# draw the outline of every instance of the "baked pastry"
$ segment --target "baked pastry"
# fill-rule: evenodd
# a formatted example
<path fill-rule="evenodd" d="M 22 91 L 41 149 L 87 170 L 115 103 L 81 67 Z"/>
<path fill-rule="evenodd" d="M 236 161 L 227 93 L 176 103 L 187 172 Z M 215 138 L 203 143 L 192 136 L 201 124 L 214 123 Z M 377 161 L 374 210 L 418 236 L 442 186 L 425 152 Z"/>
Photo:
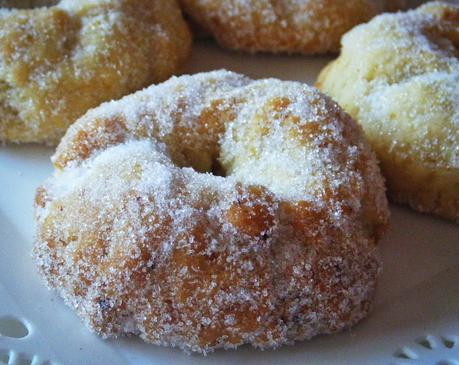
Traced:
<path fill-rule="evenodd" d="M 231 348 L 246 343 L 263 348 L 275 347 L 322 333 L 334 333 L 355 324 L 368 313 L 380 267 L 377 242 L 387 223 L 388 212 L 382 179 L 373 153 L 361 137 L 361 132 L 356 123 L 332 101 L 314 89 L 303 84 L 270 79 L 255 81 L 231 72 L 217 71 L 176 78 L 91 110 L 70 127 L 53 157 L 56 172 L 36 193 L 38 231 L 34 254 L 40 273 L 91 328 L 105 337 L 128 333 L 138 334 L 147 342 L 206 353 L 220 347 Z"/>
<path fill-rule="evenodd" d="M 191 39 L 189 31 L 175 0 L 102 0 L 18 1 L 1 1 L 0 16 L 0 142 L 33 142 L 56 144 L 65 132 L 66 128 L 89 109 L 105 101 L 120 97 L 152 83 L 162 81 L 179 71 L 190 51 Z M 26 5 L 31 9 L 16 9 Z"/>
<path fill-rule="evenodd" d="M 367 21 L 377 14 L 389 9 L 394 10 L 405 4 L 405 0 L 303 0 L 295 1 L 247 0 L 243 1 L 237 0 L 220 1 L 216 0 L 180 0 L 185 12 L 198 24 L 215 38 L 222 47 L 238 50 L 253 52 L 274 52 L 312 54 L 320 54 L 338 51 L 340 38 L 346 32 L 356 25 Z"/>
<path fill-rule="evenodd" d="M 362 125 L 368 139 L 380 159 L 383 174 L 386 178 L 389 196 L 396 202 L 407 204 L 418 211 L 433 213 L 459 222 L 459 5 L 433 2 L 406 13 L 388 14 L 377 17 L 367 24 L 357 27 L 343 37 L 343 48 L 340 57 L 325 68 L 318 79 L 318 87 L 331 96 Z"/>

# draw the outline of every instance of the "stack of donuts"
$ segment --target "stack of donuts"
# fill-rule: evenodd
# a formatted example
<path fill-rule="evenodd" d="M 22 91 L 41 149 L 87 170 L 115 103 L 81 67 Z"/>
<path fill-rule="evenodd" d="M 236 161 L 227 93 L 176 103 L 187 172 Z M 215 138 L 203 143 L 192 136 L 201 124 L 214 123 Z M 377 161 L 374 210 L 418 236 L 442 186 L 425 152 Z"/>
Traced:
<path fill-rule="evenodd" d="M 131 333 L 150 343 L 203 353 L 248 344 L 264 349 L 337 332 L 356 324 L 369 313 L 381 268 L 378 242 L 388 226 L 389 216 L 386 192 L 391 200 L 459 223 L 459 5 L 434 1 L 409 11 L 410 1 L 340 0 L 226 0 L 47 0 L 0 0 L 0 140 L 4 143 L 41 143 L 58 146 L 51 158 L 56 171 L 37 190 L 35 199 L 37 232 L 33 254 L 39 273 L 92 330 L 106 338 Z M 227 70 L 180 76 L 191 53 L 192 39 L 189 23 L 194 31 L 213 37 L 221 47 L 248 53 L 265 52 L 306 55 L 341 53 L 320 74 L 315 88 L 298 82 L 269 79 L 255 80 Z"/>

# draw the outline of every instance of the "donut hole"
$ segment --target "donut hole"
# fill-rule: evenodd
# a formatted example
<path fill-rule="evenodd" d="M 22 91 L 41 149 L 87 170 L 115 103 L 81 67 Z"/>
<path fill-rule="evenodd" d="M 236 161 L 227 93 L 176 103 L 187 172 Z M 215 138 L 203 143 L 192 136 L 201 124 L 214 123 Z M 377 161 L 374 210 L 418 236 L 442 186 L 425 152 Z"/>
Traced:
<path fill-rule="evenodd" d="M 186 167 L 191 168 L 198 173 L 205 173 L 221 177 L 228 177 L 227 172 L 225 168 L 220 161 L 216 158 L 215 159 L 211 159 L 209 162 L 204 165 L 200 163 L 187 163 L 183 164 L 179 163 L 176 163 L 177 166 L 182 167 Z"/>
<path fill-rule="evenodd" d="M 430 42 L 431 42 L 441 49 L 446 51 L 453 52 L 455 57 L 459 57 L 459 11 L 456 9 L 449 9 L 441 9 L 441 17 L 442 21 L 441 25 L 439 24 L 434 24 L 426 29 L 426 35 Z"/>
<path fill-rule="evenodd" d="M 215 176 L 226 177 L 227 173 L 225 167 L 221 163 L 218 157 L 218 153 L 215 151 L 210 152 L 203 149 L 191 149 L 185 148 L 181 151 L 173 151 L 169 157 L 170 157 L 175 165 L 181 167 L 181 168 L 186 167 L 191 168 L 198 173 L 206 173 L 211 174 Z"/>
<path fill-rule="evenodd" d="M 227 176 L 225 168 L 223 166 L 218 159 L 215 159 L 212 164 L 211 170 L 209 171 L 208 172 L 215 176 L 225 177 Z"/>
<path fill-rule="evenodd" d="M 51 7 L 57 5 L 59 2 L 59 0 L 0 0 L 0 8 L 17 9 L 31 9 L 45 7 Z"/>
<path fill-rule="evenodd" d="M 167 154 L 175 166 L 182 168 L 190 168 L 198 173 L 205 174 L 211 174 L 215 176 L 228 177 L 226 169 L 221 162 L 221 147 L 218 139 L 218 134 L 214 134 L 208 131 L 199 131 L 200 134 L 194 135 L 192 139 L 190 136 L 193 132 L 190 131 L 178 132 L 179 136 L 171 137 L 164 141 L 166 146 Z M 204 135 L 207 133 L 213 137 L 203 140 L 199 140 L 200 136 Z M 191 142 L 186 139 L 189 138 Z"/>
<path fill-rule="evenodd" d="M 441 50 L 451 53 L 457 58 L 459 57 L 459 31 L 453 28 L 448 28 L 444 29 L 440 28 L 427 29 L 426 35 L 429 41 Z"/>

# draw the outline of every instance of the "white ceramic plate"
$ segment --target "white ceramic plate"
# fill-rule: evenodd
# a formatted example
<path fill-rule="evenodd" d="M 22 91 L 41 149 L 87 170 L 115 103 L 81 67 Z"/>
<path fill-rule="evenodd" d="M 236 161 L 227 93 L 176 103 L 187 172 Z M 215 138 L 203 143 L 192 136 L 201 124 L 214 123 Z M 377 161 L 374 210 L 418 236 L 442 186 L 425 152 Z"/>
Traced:
<path fill-rule="evenodd" d="M 229 351 L 219 351 L 206 357 L 199 355 L 186 355 L 178 350 L 148 345 L 135 338 L 104 341 L 88 331 L 79 321 L 75 314 L 63 304 L 62 300 L 46 289 L 37 275 L 30 256 L 34 232 L 32 203 L 35 189 L 50 173 L 52 169 L 49 159 L 53 149 L 37 146 L 2 146 L 0 150 L 0 361 L 12 365 L 71 364 L 235 364 L 341 364 L 376 364 L 459 365 L 459 226 L 430 216 L 418 214 L 404 208 L 392 206 L 392 225 L 381 245 L 384 262 L 384 270 L 380 283 L 373 312 L 369 318 L 350 331 L 334 336 L 325 336 L 274 351 L 261 351 L 247 347 Z M 188 73 L 224 68 L 244 73 L 254 78 L 268 77 L 304 81 L 312 84 L 320 69 L 330 59 L 318 58 L 275 56 L 250 56 L 221 51 L 211 43 L 200 43 L 196 46 Z"/>

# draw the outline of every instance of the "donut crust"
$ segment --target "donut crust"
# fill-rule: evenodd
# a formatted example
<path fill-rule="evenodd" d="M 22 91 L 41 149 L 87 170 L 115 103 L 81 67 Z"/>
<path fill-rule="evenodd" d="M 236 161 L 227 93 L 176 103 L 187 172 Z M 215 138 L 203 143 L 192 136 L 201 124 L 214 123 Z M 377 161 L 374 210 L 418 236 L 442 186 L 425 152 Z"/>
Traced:
<path fill-rule="evenodd" d="M 362 125 L 367 138 L 381 162 L 381 168 L 387 182 L 389 197 L 395 202 L 407 204 L 417 211 L 435 214 L 459 223 L 459 17 L 459 6 L 440 2 L 432 2 L 409 12 L 379 16 L 367 24 L 359 26 L 344 36 L 342 41 L 343 47 L 340 57 L 325 68 L 318 78 L 317 86 L 333 98 Z"/>
<path fill-rule="evenodd" d="M 153 83 L 163 81 L 180 70 L 190 52 L 191 35 L 175 0 L 113 0 L 79 1 L 63 0 L 46 7 L 46 1 L 12 1 L 1 3 L 6 8 L 0 8 L 0 142 L 36 142 L 56 145 L 69 125 L 91 108 L 105 101 L 118 98 Z M 39 6 L 29 9 L 11 8 L 16 5 Z"/>
<path fill-rule="evenodd" d="M 53 157 L 56 172 L 36 193 L 37 239 L 34 249 L 34 258 L 49 287 L 56 290 L 92 330 L 106 337 L 134 334 L 151 343 L 205 353 L 218 348 L 234 348 L 243 344 L 271 348 L 309 338 L 321 333 L 335 333 L 353 325 L 365 317 L 370 308 L 380 267 L 377 241 L 387 225 L 388 213 L 383 181 L 373 153 L 366 144 L 356 123 L 333 102 L 316 90 L 303 84 L 271 79 L 255 81 L 226 70 L 176 78 L 91 110 L 70 127 Z"/>

